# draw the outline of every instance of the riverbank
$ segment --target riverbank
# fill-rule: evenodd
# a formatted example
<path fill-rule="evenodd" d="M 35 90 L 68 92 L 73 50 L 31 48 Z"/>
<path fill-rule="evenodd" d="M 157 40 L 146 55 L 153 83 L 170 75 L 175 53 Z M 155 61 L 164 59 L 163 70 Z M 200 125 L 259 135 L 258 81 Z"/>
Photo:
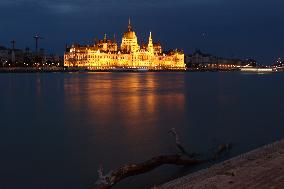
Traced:
<path fill-rule="evenodd" d="M 196 69 L 176 70 L 150 70 L 122 69 L 115 70 L 113 69 L 91 70 L 86 68 L 79 68 L 71 67 L 73 68 L 63 67 L 59 67 L 56 66 L 52 67 L 4 67 L 0 68 L 0 73 L 31 73 L 50 72 L 231 72 L 240 71 L 236 69 L 210 69 L 212 70 L 204 69 Z"/>
<path fill-rule="evenodd" d="M 65 71 L 64 67 L 59 67 L 53 66 L 55 67 L 4 67 L 0 68 L 0 73 L 32 73 L 49 72 L 65 72 Z"/>
<path fill-rule="evenodd" d="M 207 169 L 202 170 L 184 177 L 177 179 L 155 188 L 162 189 L 245 189 L 284 189 L 284 140 L 282 140 L 271 144 L 270 144 L 234 158 L 213 166 Z"/>
<path fill-rule="evenodd" d="M 35 73 L 56 72 L 241 72 L 241 70 L 239 69 L 193 69 L 189 68 L 185 70 L 148 70 L 124 69 L 120 69 L 116 70 L 112 69 L 92 70 L 84 68 L 77 68 L 59 67 L 55 66 L 53 67 L 4 67 L 0 68 L 0 73 Z M 266 72 L 269 73 L 282 73 L 284 72 L 283 68 L 276 71 L 278 72 Z M 264 72 L 257 72 L 252 71 L 250 72 L 244 72 L 247 73 L 266 73 Z"/>

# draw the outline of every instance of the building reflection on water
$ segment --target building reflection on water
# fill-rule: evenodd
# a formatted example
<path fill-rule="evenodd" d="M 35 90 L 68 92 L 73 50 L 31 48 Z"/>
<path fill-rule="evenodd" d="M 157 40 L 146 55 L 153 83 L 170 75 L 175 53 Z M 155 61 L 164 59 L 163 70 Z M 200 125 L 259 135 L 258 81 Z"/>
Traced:
<path fill-rule="evenodd" d="M 185 95 L 183 91 L 183 81 L 180 76 L 176 80 L 166 74 L 162 78 L 159 73 L 159 77 L 154 73 L 130 73 L 126 74 L 122 73 L 94 73 L 96 74 L 77 75 L 77 77 L 65 78 L 64 83 L 64 89 L 66 105 L 68 111 L 72 111 L 72 115 L 76 116 L 80 115 L 80 119 L 85 123 L 94 124 L 93 129 L 102 134 L 108 135 L 107 131 L 111 133 L 112 127 L 119 127 L 121 132 L 126 137 L 133 141 L 138 137 L 149 135 L 154 132 L 158 124 L 166 122 L 170 123 L 183 117 L 182 113 L 185 107 Z"/>

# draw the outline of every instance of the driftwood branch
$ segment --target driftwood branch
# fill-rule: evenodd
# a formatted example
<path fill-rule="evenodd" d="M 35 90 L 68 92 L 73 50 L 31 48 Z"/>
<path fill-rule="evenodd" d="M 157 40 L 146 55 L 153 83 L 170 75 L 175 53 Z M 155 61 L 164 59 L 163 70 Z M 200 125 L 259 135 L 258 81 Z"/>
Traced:
<path fill-rule="evenodd" d="M 229 145 L 220 145 L 211 158 L 206 159 L 202 159 L 194 158 L 194 154 L 189 154 L 182 145 L 180 141 L 177 133 L 173 127 L 169 132 L 175 136 L 175 141 L 177 147 L 181 153 L 173 155 L 163 155 L 152 158 L 142 163 L 136 164 L 127 164 L 121 167 L 116 170 L 110 172 L 106 175 L 103 175 L 103 168 L 101 165 L 98 171 L 99 176 L 99 180 L 96 184 L 98 189 L 109 189 L 116 184 L 122 180 L 128 177 L 137 175 L 145 173 L 150 171 L 160 166 L 168 164 L 182 166 L 190 166 L 199 164 L 208 161 L 217 159 L 225 150 L 229 149 Z"/>
<path fill-rule="evenodd" d="M 199 164 L 203 162 L 203 160 L 191 159 L 188 158 L 184 156 L 178 155 L 165 155 L 163 156 L 159 156 L 152 158 L 149 160 L 139 164 L 129 164 L 125 165 L 118 169 L 109 173 L 107 177 L 100 177 L 104 179 L 102 180 L 98 183 L 99 185 L 98 189 L 108 189 L 120 181 L 128 177 L 133 176 L 140 174 L 142 174 L 150 171 L 162 165 L 168 164 L 177 165 L 181 165 L 186 166 Z"/>
<path fill-rule="evenodd" d="M 179 136 L 176 131 L 175 128 L 173 128 L 168 132 L 171 133 L 175 136 L 175 142 L 178 149 L 179 151 L 180 149 L 180 152 L 184 155 L 188 155 L 188 153 L 182 145 L 179 139 Z"/>

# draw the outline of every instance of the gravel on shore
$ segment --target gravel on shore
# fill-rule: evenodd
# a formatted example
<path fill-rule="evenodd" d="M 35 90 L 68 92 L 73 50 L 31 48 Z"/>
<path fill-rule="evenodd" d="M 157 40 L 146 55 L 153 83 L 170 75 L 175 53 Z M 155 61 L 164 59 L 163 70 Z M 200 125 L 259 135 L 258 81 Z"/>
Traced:
<path fill-rule="evenodd" d="M 284 140 L 283 140 L 267 145 L 247 153 L 241 155 L 203 170 L 197 172 L 169 182 L 160 186 L 153 188 L 158 189 L 284 189 Z"/>

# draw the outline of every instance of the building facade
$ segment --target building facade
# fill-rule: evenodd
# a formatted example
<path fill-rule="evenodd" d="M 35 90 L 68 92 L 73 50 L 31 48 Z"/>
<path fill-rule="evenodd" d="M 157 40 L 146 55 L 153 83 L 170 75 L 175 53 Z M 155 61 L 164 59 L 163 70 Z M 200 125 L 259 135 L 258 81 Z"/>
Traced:
<path fill-rule="evenodd" d="M 192 55 L 188 55 L 185 57 L 185 61 L 187 65 L 188 68 L 197 68 L 216 69 L 236 69 L 240 67 L 249 65 L 254 66 L 256 65 L 256 61 L 251 59 L 241 60 L 242 59 L 230 58 L 224 58 L 215 56 L 208 54 L 203 53 L 199 50 L 196 50 Z"/>
<path fill-rule="evenodd" d="M 0 64 L 3 66 L 8 62 L 9 58 L 9 49 L 8 49 L 4 47 L 0 46 Z"/>
<path fill-rule="evenodd" d="M 187 68 L 184 61 L 184 52 L 176 50 L 167 53 L 163 53 L 161 45 L 158 43 L 153 43 L 152 35 L 150 31 L 148 43 L 147 45 L 139 45 L 137 36 L 133 29 L 129 19 L 128 29 L 123 35 L 121 44 L 119 47 L 115 40 L 107 39 L 106 34 L 103 40 L 100 40 L 93 45 L 83 46 L 77 45 L 73 45 L 69 48 L 67 48 L 64 57 L 64 66 L 69 67 L 82 67 L 87 68 L 91 70 L 99 70 L 121 68 L 128 68 L 126 69 L 137 68 L 155 70 L 183 70 Z"/>

